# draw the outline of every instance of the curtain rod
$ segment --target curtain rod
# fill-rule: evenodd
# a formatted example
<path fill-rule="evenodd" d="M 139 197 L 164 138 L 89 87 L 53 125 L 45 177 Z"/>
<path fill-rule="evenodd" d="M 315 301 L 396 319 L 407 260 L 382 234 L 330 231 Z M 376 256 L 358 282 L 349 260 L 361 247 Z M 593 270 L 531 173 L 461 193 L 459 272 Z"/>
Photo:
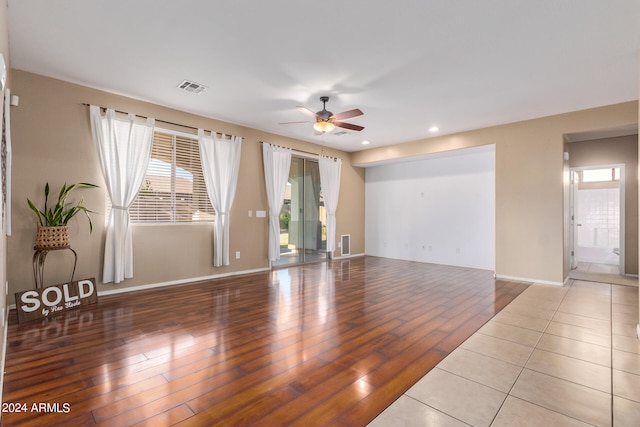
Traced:
<path fill-rule="evenodd" d="M 296 149 L 288 147 L 282 147 L 284 148 L 288 148 L 292 150 L 294 152 L 315 156 L 320 156 L 325 154 L 320 153 L 320 154 Z M 272 144 L 268 142 L 264 141 L 259 141 L 260 144 L 268 143 L 268 144 L 277 146 L 277 144 Z M 339 157 L 334 157 L 337 158 Z"/>
<path fill-rule="evenodd" d="M 180 124 L 164 120 L 154 118 L 155 121 L 161 123 L 185 128 L 194 130 L 197 132 L 199 128 L 187 125 Z M 207 130 L 205 128 L 205 132 L 208 132 L 212 134 L 221 134 L 223 133 Z M 133 114 L 137 117 L 144 119 L 148 119 L 148 117 L 137 114 Z M 118 110 L 113 111 L 120 114 L 131 114 L 126 112 Z M 82 103 L 82 105 L 89 107 L 92 104 L 85 103 Z M 101 110 L 105 111 L 108 109 L 105 107 L 99 106 Z"/>

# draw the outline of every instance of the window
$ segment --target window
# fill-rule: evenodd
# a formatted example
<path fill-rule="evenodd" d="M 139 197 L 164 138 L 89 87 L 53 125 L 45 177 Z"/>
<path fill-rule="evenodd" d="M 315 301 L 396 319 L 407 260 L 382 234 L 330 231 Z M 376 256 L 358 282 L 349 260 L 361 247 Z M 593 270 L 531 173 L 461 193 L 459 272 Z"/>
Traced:
<path fill-rule="evenodd" d="M 605 169 L 587 169 L 582 171 L 582 182 L 588 183 L 591 182 L 601 182 L 620 181 L 620 168 L 607 168 Z"/>
<path fill-rule="evenodd" d="M 129 211 L 131 223 L 173 223 L 212 222 L 216 216 L 208 196 L 202 172 L 198 142 L 197 138 L 184 134 L 155 129 L 151 158 L 143 185 Z"/>

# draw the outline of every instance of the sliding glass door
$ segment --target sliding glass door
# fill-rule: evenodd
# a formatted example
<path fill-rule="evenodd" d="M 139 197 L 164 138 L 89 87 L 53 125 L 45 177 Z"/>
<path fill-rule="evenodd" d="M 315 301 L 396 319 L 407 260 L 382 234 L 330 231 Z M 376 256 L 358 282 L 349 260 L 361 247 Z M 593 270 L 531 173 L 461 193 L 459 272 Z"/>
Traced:
<path fill-rule="evenodd" d="M 326 259 L 326 215 L 320 185 L 319 167 L 317 161 L 296 157 L 292 157 L 290 170 L 283 209 L 280 213 L 280 243 L 281 259 L 273 263 L 276 266 L 288 265 Z"/>

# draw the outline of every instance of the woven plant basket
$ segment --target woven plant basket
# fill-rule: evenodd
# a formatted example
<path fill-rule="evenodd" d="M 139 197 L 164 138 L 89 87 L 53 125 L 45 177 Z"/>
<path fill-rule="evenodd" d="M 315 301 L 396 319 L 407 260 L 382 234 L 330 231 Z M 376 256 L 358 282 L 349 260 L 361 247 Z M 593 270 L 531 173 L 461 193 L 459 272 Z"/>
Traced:
<path fill-rule="evenodd" d="M 68 226 L 38 226 L 36 236 L 34 247 L 35 250 L 54 250 L 69 247 L 69 239 Z"/>

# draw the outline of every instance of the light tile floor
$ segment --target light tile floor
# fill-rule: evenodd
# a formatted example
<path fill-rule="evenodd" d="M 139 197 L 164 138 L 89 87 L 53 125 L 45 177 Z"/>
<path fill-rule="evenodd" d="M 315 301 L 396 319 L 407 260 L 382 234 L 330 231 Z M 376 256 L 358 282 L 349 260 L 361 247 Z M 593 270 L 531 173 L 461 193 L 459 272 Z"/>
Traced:
<path fill-rule="evenodd" d="M 640 426 L 640 342 L 636 334 L 638 319 L 638 287 L 625 286 L 575 280 L 565 287 L 533 284 L 503 310 L 447 357 L 373 421 L 370 426 L 510 426 Z"/>
<path fill-rule="evenodd" d="M 618 265 L 586 262 L 578 262 L 577 268 L 570 271 L 569 274 L 570 278 L 577 280 L 581 280 L 602 282 L 614 284 L 633 286 L 638 286 L 638 277 L 620 275 Z"/>

